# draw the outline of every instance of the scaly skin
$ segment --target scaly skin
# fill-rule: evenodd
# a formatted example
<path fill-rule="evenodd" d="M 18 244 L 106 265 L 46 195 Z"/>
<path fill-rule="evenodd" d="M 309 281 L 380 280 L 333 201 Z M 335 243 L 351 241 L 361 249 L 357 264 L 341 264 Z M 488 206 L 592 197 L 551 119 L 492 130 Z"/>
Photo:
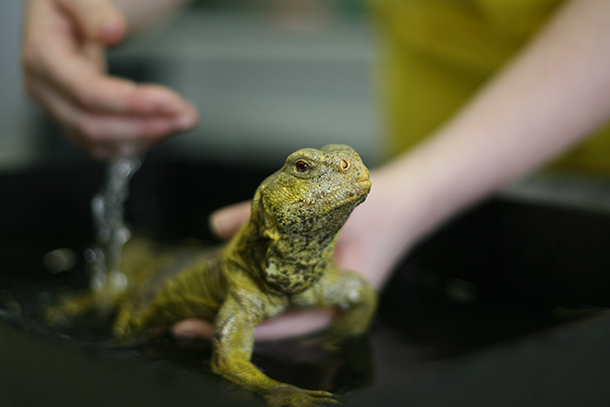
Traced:
<path fill-rule="evenodd" d="M 118 310 L 114 331 L 119 336 L 143 334 L 156 327 L 165 327 L 188 317 L 214 319 L 213 353 L 212 366 L 214 372 L 244 387 L 260 393 L 271 406 L 291 406 L 300 407 L 335 403 L 332 393 L 303 389 L 271 379 L 258 370 L 250 361 L 254 344 L 254 327 L 264 319 L 273 317 L 290 308 L 323 307 L 333 306 L 340 311 L 329 331 L 331 341 L 337 342 L 366 332 L 375 313 L 377 301 L 375 290 L 357 273 L 340 269 L 334 260 L 333 252 L 339 231 L 354 208 L 365 199 L 370 189 L 369 173 L 356 152 L 348 146 L 330 145 L 320 149 L 302 149 L 290 155 L 281 169 L 264 180 L 255 193 L 250 220 L 224 248 L 204 251 L 192 249 L 159 254 L 150 244 L 136 239 L 126 248 L 123 271 L 129 278 L 130 286 L 123 294 L 108 293 Z M 88 302 L 91 307 L 100 300 L 98 295 Z"/>

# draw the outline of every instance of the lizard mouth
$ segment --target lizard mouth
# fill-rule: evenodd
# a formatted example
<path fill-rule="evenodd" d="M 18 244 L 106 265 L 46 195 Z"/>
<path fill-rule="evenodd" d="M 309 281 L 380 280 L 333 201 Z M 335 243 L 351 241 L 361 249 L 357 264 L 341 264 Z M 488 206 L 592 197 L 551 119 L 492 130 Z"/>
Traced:
<path fill-rule="evenodd" d="M 346 202 L 350 202 L 357 201 L 360 203 L 365 200 L 370 190 L 370 181 L 368 181 L 368 186 L 366 183 L 364 188 L 360 189 L 356 192 L 352 191 L 349 192 L 347 196 Z"/>
<path fill-rule="evenodd" d="M 369 188 L 370 188 L 372 184 L 369 178 L 367 178 L 365 179 L 359 180 L 358 183 L 360 184 L 364 184 Z"/>
<path fill-rule="evenodd" d="M 361 194 L 366 196 L 370 191 L 372 186 L 372 184 L 369 178 L 368 178 L 358 181 L 357 185 L 363 190 Z"/>
<path fill-rule="evenodd" d="M 334 202 L 340 206 L 346 203 L 350 203 L 356 200 L 363 201 L 370 191 L 372 185 L 370 179 L 368 178 L 356 181 L 350 191 L 348 191 L 340 198 Z M 323 192 L 321 195 L 310 201 L 306 199 L 298 199 L 292 202 L 291 205 L 298 205 L 311 206 L 319 204 L 330 196 Z"/>

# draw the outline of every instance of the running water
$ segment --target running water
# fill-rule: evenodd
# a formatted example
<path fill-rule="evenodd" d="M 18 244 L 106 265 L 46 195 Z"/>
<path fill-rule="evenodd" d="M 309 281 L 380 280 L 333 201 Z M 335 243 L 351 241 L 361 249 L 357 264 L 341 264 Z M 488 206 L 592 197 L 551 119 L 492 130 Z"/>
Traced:
<path fill-rule="evenodd" d="M 127 286 L 128 282 L 127 278 L 121 271 L 121 260 L 124 244 L 131 238 L 131 232 L 124 222 L 124 203 L 129 194 L 129 184 L 131 179 L 140 167 L 144 156 L 133 155 L 114 159 L 109 163 L 105 181 L 100 190 L 92 199 L 91 204 L 97 242 L 97 246 L 89 252 L 92 269 L 90 285 L 93 292 L 110 292 L 117 293 L 123 291 Z"/>

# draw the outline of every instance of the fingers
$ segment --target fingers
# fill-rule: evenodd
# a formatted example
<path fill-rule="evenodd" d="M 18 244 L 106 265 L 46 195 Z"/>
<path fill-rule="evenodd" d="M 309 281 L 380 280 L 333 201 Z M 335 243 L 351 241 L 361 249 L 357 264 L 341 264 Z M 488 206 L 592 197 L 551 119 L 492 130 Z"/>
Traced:
<path fill-rule="evenodd" d="M 175 93 L 164 87 L 152 85 L 137 86 L 131 81 L 108 76 L 105 72 L 105 45 L 95 41 L 83 41 L 73 32 L 79 23 L 63 10 L 59 2 L 67 3 L 71 1 L 78 4 L 104 3 L 108 0 L 32 0 L 28 16 L 24 47 L 24 67 L 26 75 L 26 81 L 35 79 L 45 82 L 56 91 L 62 93 L 83 109 L 107 113 L 148 115 L 155 114 L 174 114 L 184 109 L 185 101 Z M 30 86 L 31 93 L 35 93 L 37 88 Z M 82 5 L 78 8 L 89 9 Z"/>
<path fill-rule="evenodd" d="M 185 338 L 211 338 L 212 336 L 214 327 L 211 321 L 200 319 L 191 318 L 180 321 L 173 326 L 171 330 L 173 334 L 178 337 Z"/>
<path fill-rule="evenodd" d="M 80 33 L 86 40 L 99 42 L 106 46 L 114 45 L 123 39 L 127 31 L 127 23 L 125 18 L 112 2 L 107 0 L 57 0 L 57 3 L 69 13 L 77 24 Z"/>
<path fill-rule="evenodd" d="M 245 223 L 249 220 L 251 207 L 251 201 L 246 201 L 222 208 L 212 213 L 209 219 L 209 224 L 212 231 L 221 239 L 226 240 L 232 237 L 241 227 Z"/>
<path fill-rule="evenodd" d="M 74 133 L 78 143 L 91 152 L 94 157 L 105 159 L 118 155 L 130 155 L 147 149 L 171 135 L 174 135 L 194 127 L 197 120 L 194 107 L 188 105 L 182 115 L 174 116 L 149 116 L 145 117 L 131 116 L 122 117 L 92 116 L 82 122 L 81 130 Z"/>
<path fill-rule="evenodd" d="M 104 72 L 98 69 L 93 62 L 77 55 L 60 62 L 55 56 L 43 56 L 48 63 L 36 73 L 57 92 L 70 99 L 73 104 L 83 110 L 100 113 L 123 115 L 175 115 L 187 108 L 187 102 L 174 92 L 164 87 L 155 85 L 138 85 L 128 80 L 109 76 Z"/>
<path fill-rule="evenodd" d="M 126 18 L 116 7 L 111 0 L 29 0 L 25 20 L 25 36 L 39 34 L 51 40 L 57 33 L 61 32 L 65 35 L 76 38 L 82 42 L 95 42 L 106 47 L 116 44 L 124 38 L 128 28 Z"/>
<path fill-rule="evenodd" d="M 288 311 L 272 319 L 265 320 L 255 328 L 255 338 L 262 341 L 271 340 L 278 340 L 297 337 L 317 332 L 326 328 L 330 325 L 335 315 L 335 310 L 328 308 L 310 308 Z"/>
<path fill-rule="evenodd" d="M 170 89 L 158 85 L 136 84 L 131 81 L 107 75 L 105 67 L 105 47 L 121 39 L 126 30 L 124 18 L 109 0 L 30 0 L 26 21 L 23 52 L 24 75 L 27 90 L 62 126 L 77 143 L 87 149 L 96 157 L 107 158 L 118 153 L 127 153 L 146 148 L 166 137 L 192 128 L 199 122 L 196 109 Z"/>
<path fill-rule="evenodd" d="M 319 331 L 328 327 L 335 315 L 335 311 L 331 309 L 311 308 L 312 309 L 292 310 L 272 319 L 266 320 L 257 326 L 255 330 L 255 336 L 257 340 L 264 341 L 278 340 L 297 337 Z M 174 335 L 184 338 L 211 338 L 213 333 L 213 322 L 202 319 L 189 318 L 181 321 L 175 324 L 171 330 Z"/>
<path fill-rule="evenodd" d="M 197 122 L 197 114 L 195 108 L 186 102 L 183 110 L 175 115 L 151 115 L 147 116 L 133 115 L 117 115 L 87 111 L 79 108 L 61 94 L 56 92 L 44 83 L 40 83 L 36 86 L 39 97 L 51 115 L 57 118 L 70 137 L 79 145 L 85 148 L 94 156 L 101 159 L 109 158 L 117 154 L 126 155 L 147 149 L 169 135 L 185 131 L 195 126 Z"/>

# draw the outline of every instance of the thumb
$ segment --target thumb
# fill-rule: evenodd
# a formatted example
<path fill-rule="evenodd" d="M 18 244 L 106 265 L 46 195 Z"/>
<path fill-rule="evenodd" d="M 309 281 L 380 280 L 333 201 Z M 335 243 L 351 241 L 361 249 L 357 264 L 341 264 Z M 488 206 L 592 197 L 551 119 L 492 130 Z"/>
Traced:
<path fill-rule="evenodd" d="M 128 28 L 126 19 L 122 12 L 115 6 L 111 0 L 57 0 L 60 5 L 72 16 L 82 36 L 87 40 L 98 42 L 105 46 L 115 45 L 125 37 Z"/>
<path fill-rule="evenodd" d="M 212 230 L 218 237 L 224 240 L 231 238 L 239 230 L 243 224 L 247 222 L 250 216 L 251 201 L 246 201 L 221 208 L 210 215 L 209 223 Z"/>

